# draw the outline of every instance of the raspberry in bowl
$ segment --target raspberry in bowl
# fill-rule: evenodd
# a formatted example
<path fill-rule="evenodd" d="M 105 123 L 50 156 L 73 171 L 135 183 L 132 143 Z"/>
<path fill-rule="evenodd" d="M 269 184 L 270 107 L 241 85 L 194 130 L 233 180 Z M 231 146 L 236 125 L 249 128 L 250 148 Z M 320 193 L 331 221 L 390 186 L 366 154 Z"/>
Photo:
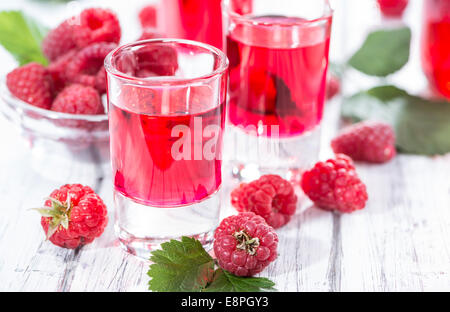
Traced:
<path fill-rule="evenodd" d="M 118 46 L 121 36 L 121 28 L 116 14 L 108 9 L 98 8 L 87 8 L 77 15 L 64 20 L 57 26 L 49 30 L 42 40 L 26 48 L 24 54 L 36 52 L 38 57 L 30 56 L 30 63 L 20 66 L 8 73 L 0 83 L 1 98 L 0 112 L 20 129 L 24 137 L 32 148 L 33 156 L 29 159 L 36 164 L 31 166 L 50 178 L 65 177 L 60 168 L 68 168 L 71 179 L 76 177 L 72 173 L 81 173 L 84 177 L 91 171 L 98 179 L 99 165 L 109 164 L 109 142 L 108 119 L 102 97 L 106 92 L 106 72 L 104 66 L 104 60 L 107 54 Z M 55 165 L 59 170 L 57 176 L 54 171 L 42 169 L 44 163 L 54 169 Z M 35 50 L 40 47 L 41 55 Z M 22 59 L 18 58 L 19 63 L 24 63 Z"/>

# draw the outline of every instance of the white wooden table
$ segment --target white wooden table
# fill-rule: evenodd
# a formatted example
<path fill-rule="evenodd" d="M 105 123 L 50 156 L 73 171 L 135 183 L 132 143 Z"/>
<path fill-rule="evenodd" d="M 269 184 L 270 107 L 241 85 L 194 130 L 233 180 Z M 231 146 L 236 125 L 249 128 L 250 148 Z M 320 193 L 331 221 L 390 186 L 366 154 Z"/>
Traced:
<path fill-rule="evenodd" d="M 349 215 L 338 215 L 313 208 L 298 213 L 288 225 L 278 231 L 280 239 L 279 258 L 261 274 L 276 282 L 276 288 L 282 291 L 415 291 L 450 290 L 450 156 L 432 157 L 401 155 L 386 165 L 370 165 L 358 164 L 357 169 L 361 178 L 367 185 L 370 199 L 365 210 Z M 128 254 L 120 248 L 114 236 L 111 174 L 107 168 L 101 168 L 92 164 L 55 170 L 54 164 L 45 162 L 36 166 L 30 151 L 16 130 L 4 119 L 0 119 L 0 291 L 146 291 L 148 281 L 147 272 L 149 263 Z M 108 205 L 110 221 L 103 235 L 93 243 L 76 252 L 59 248 L 45 241 L 38 214 L 27 209 L 42 205 L 44 197 L 60 185 L 76 182 L 92 185 Z M 334 135 L 338 125 L 339 98 L 327 104 L 327 113 L 324 121 L 323 158 L 330 155 L 328 140 Z M 14 62 L 0 50 L 1 72 L 5 73 L 14 67 Z M 417 16 L 410 12 L 407 18 L 417 20 Z M 350 0 L 346 3 L 362 2 L 359 0 Z M 225 202 L 226 209 L 230 210 L 229 203 Z"/>

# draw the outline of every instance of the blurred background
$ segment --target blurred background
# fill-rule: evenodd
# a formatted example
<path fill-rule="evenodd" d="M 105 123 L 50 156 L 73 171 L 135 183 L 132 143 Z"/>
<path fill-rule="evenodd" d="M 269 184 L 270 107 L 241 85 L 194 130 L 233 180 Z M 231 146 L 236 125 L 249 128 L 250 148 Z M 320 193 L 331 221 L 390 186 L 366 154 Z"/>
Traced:
<path fill-rule="evenodd" d="M 381 14 L 376 0 L 330 0 L 331 4 L 335 10 L 333 26 L 332 45 L 330 51 L 330 58 L 332 62 L 338 63 L 346 60 L 359 48 L 369 32 L 380 27 L 396 27 L 405 24 L 412 28 L 413 36 L 410 62 L 401 72 L 391 78 L 409 90 L 416 91 L 426 89 L 426 80 L 422 73 L 420 65 L 420 51 L 419 47 L 422 22 L 422 0 L 410 0 L 402 18 L 386 18 Z M 142 31 L 138 16 L 141 9 L 148 4 L 158 5 L 159 0 L 85 0 L 75 1 L 53 0 L 18 0 L 7 2 L 3 0 L 0 4 L 0 10 L 22 10 L 50 28 L 55 27 L 64 20 L 80 12 L 85 8 L 96 6 L 110 8 L 118 15 L 122 29 L 122 43 L 128 42 L 138 39 Z M 16 66 L 14 58 L 0 46 L 0 74 L 4 75 Z"/>

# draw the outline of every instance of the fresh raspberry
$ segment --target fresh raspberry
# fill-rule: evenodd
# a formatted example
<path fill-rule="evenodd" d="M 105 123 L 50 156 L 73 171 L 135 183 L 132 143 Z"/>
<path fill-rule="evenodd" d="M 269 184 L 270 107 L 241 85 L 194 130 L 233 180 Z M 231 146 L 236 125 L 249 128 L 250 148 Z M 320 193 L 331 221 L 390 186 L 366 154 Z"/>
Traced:
<path fill-rule="evenodd" d="M 276 110 L 278 109 L 277 104 L 281 104 L 282 102 L 277 103 L 277 81 L 275 76 L 269 73 L 265 69 L 254 67 L 243 67 L 239 66 L 234 68 L 230 71 L 230 90 L 237 90 L 240 92 L 234 92 L 229 96 L 240 98 L 236 101 L 246 107 L 244 108 L 258 114 L 262 113 L 271 114 L 275 114 Z M 241 77 L 247 77 L 248 86 L 249 84 L 253 88 L 245 88 Z"/>
<path fill-rule="evenodd" d="M 7 87 L 12 94 L 18 98 L 34 106 L 46 109 L 50 109 L 53 95 L 51 75 L 45 67 L 37 63 L 31 63 L 15 69 L 8 74 L 6 80 Z"/>
<path fill-rule="evenodd" d="M 66 73 L 66 66 L 70 63 L 77 53 L 77 50 L 74 49 L 56 59 L 56 60 L 49 64 L 48 68 L 47 68 L 52 78 L 54 87 L 56 92 L 59 92 L 67 85 L 68 81 Z"/>
<path fill-rule="evenodd" d="M 95 43 L 80 50 L 67 65 L 65 74 L 68 80 L 73 83 L 77 83 L 96 88 L 102 95 L 106 90 L 106 84 L 104 64 L 104 59 L 110 51 L 111 51 L 116 47 L 116 43 Z"/>
<path fill-rule="evenodd" d="M 60 92 L 53 103 L 52 108 L 53 111 L 72 114 L 78 114 L 91 115 L 100 114 L 104 113 L 104 108 L 100 97 L 98 93 L 95 89 L 91 87 L 78 84 L 74 84 L 67 87 Z"/>
<path fill-rule="evenodd" d="M 356 161 L 365 161 L 375 163 L 383 163 L 389 161 L 396 155 L 395 142 L 395 134 L 393 128 L 388 124 L 372 121 L 365 121 L 346 128 L 334 139 L 332 141 L 331 145 L 335 153 L 339 153 L 347 155 Z"/>
<path fill-rule="evenodd" d="M 328 100 L 331 99 L 337 95 L 340 91 L 340 81 L 338 77 L 336 75 L 329 73 L 327 78 L 326 97 Z"/>
<path fill-rule="evenodd" d="M 49 32 L 42 42 L 42 49 L 45 56 L 51 61 L 53 61 L 67 53 L 72 50 L 76 48 L 76 44 L 73 38 L 73 27 L 74 21 L 73 19 L 69 19 L 60 24 L 59 26 Z"/>
<path fill-rule="evenodd" d="M 258 216 L 251 212 L 245 212 L 224 219 L 216 230 L 214 236 L 214 251 L 220 267 L 225 270 L 237 276 L 252 276 L 260 272 L 277 258 L 277 253 L 278 237 L 274 229 L 266 223 L 262 217 Z"/>
<path fill-rule="evenodd" d="M 156 28 L 157 24 L 157 8 L 153 5 L 148 5 L 144 7 L 143 7 L 139 13 L 139 18 L 142 28 Z"/>
<path fill-rule="evenodd" d="M 73 38 L 79 48 L 83 48 L 94 43 L 106 42 L 119 43 L 121 36 L 121 30 L 118 18 L 113 12 L 107 9 L 97 8 L 90 8 L 81 12 L 77 19 L 78 23 L 74 27 Z"/>
<path fill-rule="evenodd" d="M 257 180 L 247 184 L 243 183 L 231 193 L 231 203 L 238 211 L 243 212 L 247 211 L 252 212 L 263 217 L 269 225 L 278 228 L 284 225 L 289 221 L 296 210 L 297 197 L 291 184 L 286 180 L 277 175 L 264 175 Z"/>
<path fill-rule="evenodd" d="M 383 15 L 384 15 L 388 17 L 401 17 L 404 11 L 408 4 L 409 0 L 377 0 L 380 9 Z"/>
<path fill-rule="evenodd" d="M 68 184 L 52 192 L 49 198 L 45 203 L 45 207 L 37 210 L 42 214 L 41 224 L 48 239 L 55 245 L 65 248 L 74 249 L 80 246 L 91 243 L 94 239 L 102 234 L 108 222 L 107 213 L 107 208 L 102 200 L 90 187 L 77 184 Z"/>
<path fill-rule="evenodd" d="M 326 210 L 336 210 L 343 213 L 350 213 L 357 210 L 363 209 L 368 198 L 366 190 L 366 186 L 362 183 L 357 174 L 352 159 L 342 154 L 338 154 L 335 159 L 331 159 L 324 162 L 319 162 L 311 170 L 304 172 L 301 182 L 301 186 L 306 195 L 319 207 Z"/>

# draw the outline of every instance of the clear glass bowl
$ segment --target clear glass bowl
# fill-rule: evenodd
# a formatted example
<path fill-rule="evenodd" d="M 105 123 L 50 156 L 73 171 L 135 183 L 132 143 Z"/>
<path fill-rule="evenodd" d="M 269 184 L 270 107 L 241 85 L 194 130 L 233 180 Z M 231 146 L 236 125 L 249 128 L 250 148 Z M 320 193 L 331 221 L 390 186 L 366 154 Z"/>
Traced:
<path fill-rule="evenodd" d="M 33 106 L 19 99 L 10 93 L 6 85 L 6 79 L 1 79 L 0 84 L 0 111 L 12 124 L 18 128 L 31 149 L 33 168 L 40 169 L 44 163 L 58 170 L 66 169 L 72 172 L 82 170 L 81 166 L 88 170 L 91 166 L 98 167 L 109 163 L 109 142 L 108 115 L 77 115 L 61 113 L 43 109 Z M 53 177 L 56 171 L 52 170 L 49 174 Z"/>

